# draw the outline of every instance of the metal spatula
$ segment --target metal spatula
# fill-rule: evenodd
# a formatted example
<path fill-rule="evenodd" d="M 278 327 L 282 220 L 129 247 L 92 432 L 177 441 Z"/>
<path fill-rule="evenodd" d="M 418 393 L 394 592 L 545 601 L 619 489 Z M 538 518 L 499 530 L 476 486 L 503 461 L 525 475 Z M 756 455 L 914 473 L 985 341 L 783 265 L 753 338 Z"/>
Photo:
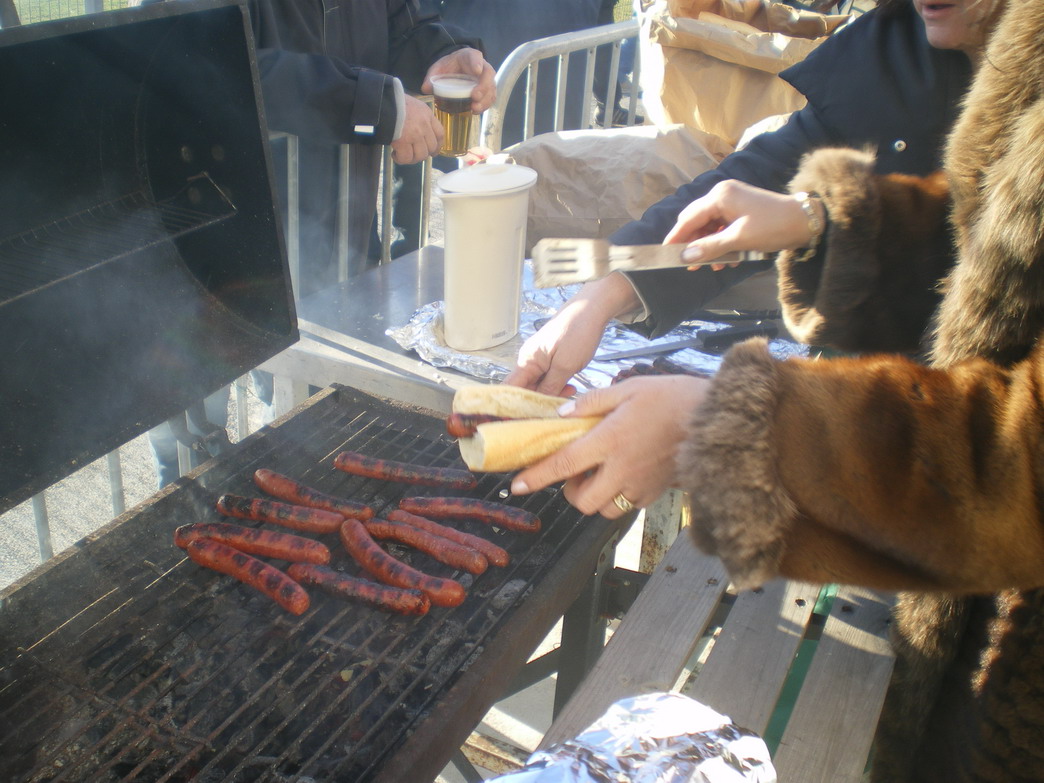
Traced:
<path fill-rule="evenodd" d="M 599 279 L 614 271 L 631 271 L 661 268 L 697 266 L 744 261 L 765 260 L 765 254 L 758 252 L 745 252 L 730 253 L 710 261 L 691 264 L 681 259 L 685 244 L 657 245 L 614 245 L 603 239 L 563 238 L 543 238 L 535 244 L 532 255 L 535 287 L 548 288 Z"/>

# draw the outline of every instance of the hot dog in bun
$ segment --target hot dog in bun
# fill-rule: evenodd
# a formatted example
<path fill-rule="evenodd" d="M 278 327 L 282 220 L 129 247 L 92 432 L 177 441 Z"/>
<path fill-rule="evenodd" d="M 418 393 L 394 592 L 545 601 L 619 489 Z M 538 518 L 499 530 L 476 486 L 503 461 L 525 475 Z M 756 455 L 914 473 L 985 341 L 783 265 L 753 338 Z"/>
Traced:
<path fill-rule="evenodd" d="M 458 437 L 461 456 L 470 470 L 486 472 L 506 472 L 524 468 L 551 454 L 586 433 L 600 421 L 601 417 L 562 418 L 557 411 L 567 399 L 542 394 L 518 387 L 503 385 L 475 385 L 459 389 L 454 396 L 451 415 L 447 419 L 447 432 Z"/>

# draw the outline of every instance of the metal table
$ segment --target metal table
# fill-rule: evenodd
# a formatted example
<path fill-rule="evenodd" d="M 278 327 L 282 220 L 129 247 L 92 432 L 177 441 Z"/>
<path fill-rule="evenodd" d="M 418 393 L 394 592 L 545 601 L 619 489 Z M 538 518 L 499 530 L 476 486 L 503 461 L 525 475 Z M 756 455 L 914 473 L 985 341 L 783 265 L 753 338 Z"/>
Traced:
<path fill-rule="evenodd" d="M 435 369 L 398 345 L 384 330 L 407 323 L 417 308 L 442 298 L 443 282 L 443 249 L 438 246 L 427 246 L 297 302 L 302 329 L 301 341 L 260 366 L 275 375 L 277 415 L 281 415 L 308 396 L 308 387 L 323 387 L 338 382 L 370 393 L 447 413 L 456 387 L 476 382 L 474 378 L 451 370 Z"/>

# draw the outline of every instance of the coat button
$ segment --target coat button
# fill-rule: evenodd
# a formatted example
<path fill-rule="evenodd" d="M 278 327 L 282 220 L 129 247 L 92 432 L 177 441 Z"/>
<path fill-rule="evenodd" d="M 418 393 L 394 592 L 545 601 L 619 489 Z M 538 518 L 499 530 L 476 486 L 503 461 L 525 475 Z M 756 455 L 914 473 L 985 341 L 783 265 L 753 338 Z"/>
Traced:
<path fill-rule="evenodd" d="M 893 144 L 893 149 L 897 152 L 904 152 L 907 148 L 907 142 L 901 139 L 898 139 Z"/>

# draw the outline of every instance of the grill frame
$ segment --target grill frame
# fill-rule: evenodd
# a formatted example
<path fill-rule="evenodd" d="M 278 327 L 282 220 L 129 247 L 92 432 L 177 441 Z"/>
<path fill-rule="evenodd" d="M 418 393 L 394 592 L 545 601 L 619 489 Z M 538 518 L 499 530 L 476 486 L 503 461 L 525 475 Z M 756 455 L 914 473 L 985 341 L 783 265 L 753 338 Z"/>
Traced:
<path fill-rule="evenodd" d="M 202 613 L 197 600 L 224 617 L 223 602 L 233 601 L 237 613 L 249 608 L 262 624 L 269 624 L 272 644 L 289 645 L 297 633 L 319 633 L 309 624 L 320 617 L 333 628 L 341 617 L 362 616 L 411 631 L 403 636 L 416 648 L 414 633 L 441 622 L 440 628 L 466 627 L 488 609 L 500 590 L 536 551 L 552 546 L 544 565 L 535 566 L 524 598 L 512 603 L 475 637 L 453 638 L 442 682 L 414 718 L 362 775 L 346 769 L 326 770 L 339 779 L 390 781 L 434 779 L 488 708 L 509 687 L 512 677 L 583 588 L 605 546 L 620 534 L 625 522 L 581 517 L 555 489 L 531 496 L 521 505 L 540 512 L 546 528 L 537 539 L 504 531 L 496 539 L 512 553 L 513 563 L 501 574 L 497 568 L 476 579 L 462 608 L 435 610 L 426 618 L 403 618 L 345 606 L 328 608 L 338 602 L 312 590 L 314 608 L 301 619 L 291 618 L 265 599 L 228 578 L 200 570 L 169 543 L 174 526 L 185 522 L 186 508 L 203 518 L 215 516 L 211 503 L 222 491 L 261 496 L 248 482 L 255 467 L 286 468 L 271 455 L 291 450 L 312 460 L 313 475 L 297 472 L 296 478 L 328 491 L 376 489 L 385 505 L 403 495 L 439 493 L 336 474 L 328 444 L 307 440 L 308 433 L 331 425 L 346 405 L 356 428 L 348 439 L 350 447 L 387 457 L 446 465 L 456 448 L 442 430 L 442 416 L 377 398 L 343 387 L 332 387 L 207 464 L 1 593 L 0 606 L 0 721 L 8 722 L 20 705 L 12 703 L 11 676 L 18 666 L 40 665 L 67 689 L 86 687 L 89 699 L 99 704 L 115 701 L 115 688 L 102 694 L 68 667 L 75 655 L 57 638 L 72 632 L 88 648 L 78 654 L 118 670 L 123 649 L 106 659 L 118 641 L 148 660 L 164 661 L 164 648 L 148 625 L 149 611 L 118 618 L 126 639 L 91 638 L 100 626 L 88 617 L 90 612 L 117 619 L 124 591 L 135 593 L 128 601 L 152 601 L 160 615 L 191 626 L 193 612 Z M 245 757 L 226 779 L 283 780 L 282 773 Z M 74 589 L 85 569 L 108 575 L 110 584 L 99 582 L 89 593 L 80 586 L 77 605 L 51 599 Z M 124 561 L 135 552 L 146 561 L 137 569 L 142 586 L 121 584 Z M 495 497 L 506 485 L 506 476 L 484 476 L 474 496 Z M 143 597 L 169 583 L 188 593 L 179 604 L 167 605 L 162 595 Z M 193 684 L 191 662 L 172 661 L 189 672 L 171 688 Z M 142 721 L 142 736 L 163 732 L 164 723 Z M 450 575 L 452 568 L 436 569 L 416 557 L 411 558 L 428 573 Z M 384 436 L 401 449 L 396 455 L 376 448 Z M 126 712 L 133 717 L 144 711 L 131 694 Z M 151 687 L 151 671 L 141 675 L 135 686 L 143 691 Z M 5 757 L 11 752 L 8 733 L 0 732 Z M 432 640 L 432 650 L 447 644 L 446 635 Z M 18 777 L 26 780 L 79 779 L 75 777 Z M 396 421 L 394 431 L 373 419 Z M 411 444 L 423 446 L 414 453 L 400 453 Z M 92 779 L 157 779 L 131 776 Z M 202 758 L 197 773 L 209 771 Z M 38 736 L 55 733 L 52 725 Z M 429 670 L 439 662 L 425 659 Z M 173 629 L 160 629 L 175 639 Z"/>

